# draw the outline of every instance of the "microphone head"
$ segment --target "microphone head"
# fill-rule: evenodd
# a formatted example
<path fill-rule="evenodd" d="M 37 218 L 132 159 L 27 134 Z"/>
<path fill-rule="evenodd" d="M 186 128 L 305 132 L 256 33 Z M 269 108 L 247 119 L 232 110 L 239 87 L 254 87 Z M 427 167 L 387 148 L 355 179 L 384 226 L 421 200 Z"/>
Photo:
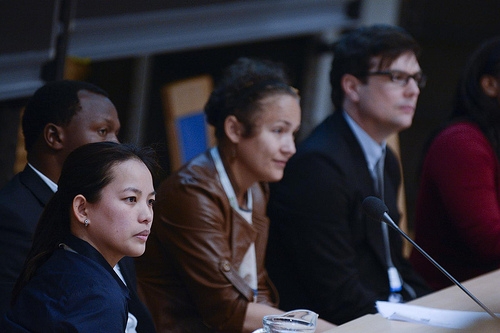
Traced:
<path fill-rule="evenodd" d="M 378 198 L 373 196 L 368 196 L 370 197 L 366 197 L 363 201 L 362 204 L 363 209 L 367 215 L 374 219 L 378 221 L 383 221 L 383 219 L 384 213 L 388 212 L 388 208 L 383 201 Z"/>

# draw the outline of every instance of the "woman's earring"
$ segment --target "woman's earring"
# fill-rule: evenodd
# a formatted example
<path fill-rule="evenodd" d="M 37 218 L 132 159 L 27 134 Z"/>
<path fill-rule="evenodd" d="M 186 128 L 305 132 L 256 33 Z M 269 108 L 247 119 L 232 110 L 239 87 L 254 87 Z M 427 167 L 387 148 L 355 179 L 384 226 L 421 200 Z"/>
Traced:
<path fill-rule="evenodd" d="M 84 221 L 84 226 L 87 227 L 88 227 L 89 223 L 89 221 L 90 220 L 86 219 Z"/>

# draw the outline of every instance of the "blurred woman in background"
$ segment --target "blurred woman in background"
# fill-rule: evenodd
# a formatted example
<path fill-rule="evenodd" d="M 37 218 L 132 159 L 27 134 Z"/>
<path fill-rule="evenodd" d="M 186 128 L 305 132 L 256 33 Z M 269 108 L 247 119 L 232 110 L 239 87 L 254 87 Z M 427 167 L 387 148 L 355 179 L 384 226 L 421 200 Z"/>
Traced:
<path fill-rule="evenodd" d="M 281 180 L 288 159 L 295 153 L 294 135 L 300 126 L 301 112 L 297 90 L 290 86 L 282 68 L 270 62 L 241 58 L 227 68 L 223 80 L 212 93 L 205 109 L 207 121 L 214 127 L 218 145 L 193 159 L 163 182 L 159 190 L 155 213 L 156 217 L 151 239 L 145 255 L 137 260 L 138 288 L 153 316 L 158 332 L 250 332 L 261 327 L 263 315 L 283 313 L 277 309 L 278 295 L 264 268 L 264 261 L 269 222 L 266 212 L 269 192 L 267 183 Z"/>
<path fill-rule="evenodd" d="M 496 269 L 500 267 L 500 71 L 500 38 L 495 38 L 484 43 L 473 53 L 465 68 L 458 86 L 454 109 L 451 118 L 444 128 L 435 136 L 425 156 L 416 209 L 415 232 L 416 242 L 460 282 Z M 414 250 L 411 255 L 411 262 L 426 280 L 430 286 L 437 290 L 453 284 L 445 276 L 418 252 Z"/>

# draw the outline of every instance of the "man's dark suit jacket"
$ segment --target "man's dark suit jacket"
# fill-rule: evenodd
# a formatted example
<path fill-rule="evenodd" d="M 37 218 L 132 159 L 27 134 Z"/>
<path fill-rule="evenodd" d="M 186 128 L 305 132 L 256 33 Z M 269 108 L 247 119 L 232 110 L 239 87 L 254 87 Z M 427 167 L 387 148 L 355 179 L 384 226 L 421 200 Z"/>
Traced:
<path fill-rule="evenodd" d="M 340 112 L 336 112 L 319 125 L 307 139 L 299 145 L 297 152 L 286 166 L 284 178 L 279 182 L 271 185 L 271 194 L 268 210 L 271 219 L 267 258 L 267 269 L 280 294 L 280 308 L 286 310 L 305 308 L 315 311 L 325 320 L 340 324 L 368 313 L 376 313 L 375 300 L 388 300 L 389 286 L 381 223 L 366 216 L 362 209 L 362 201 L 368 196 L 375 195 L 374 185 L 362 148 Z M 422 279 L 416 274 L 402 254 L 402 238 L 391 228 L 390 239 L 392 258 L 406 285 L 410 285 L 419 296 L 429 292 Z M 400 178 L 399 162 L 389 148 L 385 162 L 385 202 L 394 221 L 398 221 L 397 194 Z M 407 291 L 402 292 L 406 300 L 411 298 Z"/>
<path fill-rule="evenodd" d="M 22 269 L 26 257 L 31 247 L 33 237 L 37 223 L 45 206 L 53 195 L 52 191 L 44 181 L 27 165 L 24 170 L 13 177 L 0 191 L 0 316 L 4 315 L 8 310 L 13 287 Z M 131 299 L 128 310 L 138 319 L 138 333 L 155 331 L 150 313 L 139 300 L 136 293 L 136 285 L 135 268 L 132 258 L 124 258 L 120 263 L 120 269 L 130 291 Z"/>

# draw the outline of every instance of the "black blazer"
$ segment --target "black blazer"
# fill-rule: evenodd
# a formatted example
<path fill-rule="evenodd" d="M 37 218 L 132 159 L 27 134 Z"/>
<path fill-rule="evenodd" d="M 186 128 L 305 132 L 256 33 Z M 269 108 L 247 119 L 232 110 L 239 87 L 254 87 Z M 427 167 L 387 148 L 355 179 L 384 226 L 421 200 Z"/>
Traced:
<path fill-rule="evenodd" d="M 280 294 L 280 308 L 286 309 L 307 308 L 318 312 L 321 318 L 339 324 L 368 313 L 376 313 L 375 300 L 388 300 L 389 286 L 381 223 L 371 219 L 364 214 L 361 205 L 364 198 L 375 194 L 375 188 L 362 149 L 354 135 L 340 112 L 336 112 L 317 127 L 313 132 L 298 148 L 297 152 L 287 164 L 284 177 L 280 182 L 271 185 L 271 194 L 268 210 L 271 219 L 267 258 L 267 269 Z M 406 284 L 412 287 L 419 296 L 429 292 L 422 279 L 416 275 L 409 263 L 402 255 L 402 238 L 391 228 L 390 239 L 392 259 Z M 397 193 L 400 182 L 400 169 L 395 154 L 387 149 L 384 174 L 385 202 L 394 221 L 398 221 L 400 216 L 397 206 Z M 412 296 L 404 291 L 403 295 L 407 301 Z"/>
<path fill-rule="evenodd" d="M 3 315 L 9 308 L 11 293 L 18 276 L 21 271 L 26 257 L 31 247 L 33 235 L 39 218 L 45 206 L 53 195 L 52 191 L 40 177 L 27 165 L 24 170 L 13 177 L 0 191 L 0 315 Z"/>
<path fill-rule="evenodd" d="M 44 208 L 54 193 L 43 180 L 27 165 L 24 170 L 13 177 L 0 191 L 0 316 L 6 313 L 10 305 L 10 300 L 13 287 L 23 267 L 25 259 L 31 247 L 32 241 L 36 226 Z M 155 331 L 150 313 L 138 298 L 136 291 L 136 282 L 134 262 L 131 258 L 124 258 L 119 263 L 121 272 L 130 291 L 131 301 L 129 305 L 129 311 L 138 319 L 138 333 Z"/>

